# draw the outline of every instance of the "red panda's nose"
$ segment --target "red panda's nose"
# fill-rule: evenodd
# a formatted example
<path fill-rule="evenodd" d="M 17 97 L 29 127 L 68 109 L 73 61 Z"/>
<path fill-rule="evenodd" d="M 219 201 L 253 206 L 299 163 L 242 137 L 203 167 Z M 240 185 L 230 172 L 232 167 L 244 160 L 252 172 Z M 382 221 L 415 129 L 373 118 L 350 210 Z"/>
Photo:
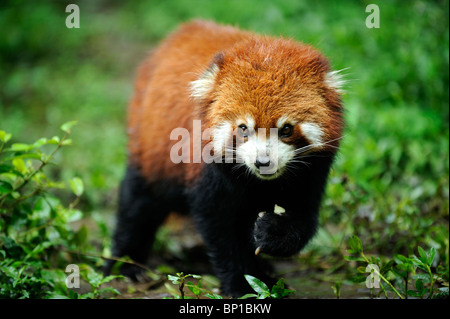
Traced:
<path fill-rule="evenodd" d="M 255 166 L 258 168 L 262 167 L 266 167 L 270 166 L 270 160 L 269 156 L 261 156 L 257 158 L 255 162 Z"/>

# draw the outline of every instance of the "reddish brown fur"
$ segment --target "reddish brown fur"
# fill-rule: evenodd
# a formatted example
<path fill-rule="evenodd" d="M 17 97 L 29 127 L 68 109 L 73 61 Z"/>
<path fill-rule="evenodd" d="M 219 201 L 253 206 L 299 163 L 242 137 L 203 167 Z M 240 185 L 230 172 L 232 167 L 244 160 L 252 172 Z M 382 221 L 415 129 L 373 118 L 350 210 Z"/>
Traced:
<path fill-rule="evenodd" d="M 325 140 L 332 140 L 341 137 L 342 127 L 340 98 L 337 91 L 326 86 L 324 79 L 326 72 L 330 71 L 327 60 L 313 48 L 290 40 L 259 36 L 227 26 L 219 26 L 210 22 L 196 21 L 184 25 L 157 48 L 140 67 L 136 85 L 136 91 L 129 107 L 129 149 L 131 163 L 140 166 L 143 174 L 150 180 L 157 180 L 162 177 L 186 182 L 194 180 L 201 170 L 202 164 L 173 164 L 169 156 L 171 147 L 175 142 L 168 139 L 173 128 L 182 127 L 191 131 L 193 119 L 200 119 L 205 127 L 214 127 L 222 117 L 232 119 L 249 112 L 254 115 L 257 126 L 267 128 L 276 127 L 276 121 L 280 116 L 288 114 L 300 121 L 319 123 L 326 134 Z M 215 88 L 208 97 L 200 101 L 195 101 L 190 97 L 189 84 L 198 78 L 211 64 L 215 56 L 220 69 L 216 79 Z M 330 145 L 338 146 L 337 141 Z M 216 56 L 220 52 L 224 53 Z"/>

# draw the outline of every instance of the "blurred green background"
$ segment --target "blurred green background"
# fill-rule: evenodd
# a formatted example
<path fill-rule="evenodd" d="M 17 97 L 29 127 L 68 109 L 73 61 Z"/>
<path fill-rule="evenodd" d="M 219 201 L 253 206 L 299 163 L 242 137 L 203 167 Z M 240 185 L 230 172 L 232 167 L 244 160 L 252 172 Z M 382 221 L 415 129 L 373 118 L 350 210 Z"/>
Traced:
<path fill-rule="evenodd" d="M 286 36 L 314 45 L 330 58 L 334 70 L 348 68 L 344 72 L 348 81 L 344 98 L 347 126 L 341 150 L 330 179 L 321 217 L 322 225 L 320 232 L 304 254 L 310 258 L 326 258 L 329 262 L 345 250 L 346 238 L 352 234 L 359 235 L 366 249 L 381 254 L 412 253 L 417 245 L 437 248 L 441 261 L 448 265 L 449 157 L 449 36 L 449 1 L 353 1 L 247 0 L 213 1 L 201 0 L 139 1 L 19 1 L 0 1 L 0 129 L 12 133 L 16 141 L 32 142 L 43 136 L 48 137 L 59 134 L 58 127 L 64 122 L 75 119 L 79 121 L 72 134 L 73 145 L 58 154 L 57 161 L 62 165 L 53 173 L 64 179 L 77 175 L 85 181 L 86 189 L 82 204 L 86 212 L 102 213 L 105 219 L 113 220 L 119 182 L 124 172 L 126 157 L 126 105 L 132 93 L 135 70 L 149 50 L 182 22 L 195 18 L 209 19 L 265 34 Z M 66 6 L 70 3 L 79 4 L 80 14 L 80 29 L 66 29 Z M 370 3 L 377 3 L 380 9 L 380 28 L 367 29 L 365 8 Z"/>

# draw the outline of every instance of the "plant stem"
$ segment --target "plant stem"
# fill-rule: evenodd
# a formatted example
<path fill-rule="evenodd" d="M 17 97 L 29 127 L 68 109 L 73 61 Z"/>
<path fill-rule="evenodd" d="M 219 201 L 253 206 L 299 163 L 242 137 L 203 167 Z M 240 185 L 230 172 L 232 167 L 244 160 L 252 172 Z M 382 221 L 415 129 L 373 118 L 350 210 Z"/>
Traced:
<path fill-rule="evenodd" d="M 181 281 L 180 286 L 179 284 L 179 289 L 181 297 L 181 299 L 184 299 L 184 279 L 185 279 L 184 277 L 180 277 Z"/>
<path fill-rule="evenodd" d="M 387 279 L 376 269 L 374 267 L 373 270 L 382 280 L 386 282 L 389 286 L 400 299 L 404 299 L 401 295 Z M 369 264 L 371 264 L 371 263 L 365 255 L 361 252 L 360 254 L 363 259 Z"/>
<path fill-rule="evenodd" d="M 68 253 L 73 254 L 89 257 L 99 258 L 105 260 L 111 260 L 129 264 L 135 265 L 149 272 L 153 275 L 159 276 L 160 275 L 156 273 L 152 270 L 146 266 L 140 263 L 134 261 L 116 257 L 113 256 L 109 257 L 104 256 L 99 254 L 87 253 L 83 253 L 63 248 L 62 250 Z"/>

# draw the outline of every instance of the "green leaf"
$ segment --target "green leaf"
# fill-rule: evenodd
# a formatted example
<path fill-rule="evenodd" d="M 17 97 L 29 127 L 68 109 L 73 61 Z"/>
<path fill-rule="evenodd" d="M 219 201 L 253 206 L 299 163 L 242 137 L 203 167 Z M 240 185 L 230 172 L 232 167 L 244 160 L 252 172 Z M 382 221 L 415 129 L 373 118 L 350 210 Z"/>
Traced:
<path fill-rule="evenodd" d="M 358 274 L 353 276 L 352 276 L 349 280 L 355 283 L 365 282 L 367 278 L 367 273 L 366 275 L 362 274 Z"/>
<path fill-rule="evenodd" d="M 102 277 L 100 281 L 100 285 L 106 283 L 107 283 L 115 279 L 125 278 L 123 277 L 125 276 L 119 275 L 109 275 L 105 277 Z"/>
<path fill-rule="evenodd" d="M 420 295 L 423 295 L 425 292 L 425 287 L 423 281 L 419 279 L 418 281 L 417 279 L 415 285 L 416 289 Z"/>
<path fill-rule="evenodd" d="M 363 257 L 359 256 L 344 256 L 344 259 L 348 261 L 365 261 Z M 350 250 L 347 252 L 352 253 Z"/>
<path fill-rule="evenodd" d="M 12 161 L 12 162 L 14 166 L 19 172 L 23 174 L 27 173 L 27 169 L 25 163 L 22 158 L 14 158 Z"/>
<path fill-rule="evenodd" d="M 75 177 L 70 180 L 69 181 L 70 186 L 75 195 L 79 197 L 80 196 L 81 196 L 84 190 L 84 186 L 83 182 L 80 178 L 76 177 Z"/>
<path fill-rule="evenodd" d="M 411 264 L 412 263 L 411 259 L 408 258 L 400 254 L 398 254 L 394 256 L 394 261 L 398 264 L 407 263 Z"/>
<path fill-rule="evenodd" d="M 7 143 L 9 141 L 12 136 L 12 134 L 8 133 L 7 133 L 4 131 L 0 130 L 0 141 L 3 141 L 1 142 Z"/>
<path fill-rule="evenodd" d="M 83 218 L 83 212 L 77 209 L 66 209 L 68 210 L 64 210 L 64 212 L 66 218 L 66 222 L 73 222 L 81 219 L 82 218 Z M 63 211 L 60 211 L 61 214 Z"/>
<path fill-rule="evenodd" d="M 352 253 L 358 254 L 363 252 L 362 245 L 362 244 L 359 238 L 355 235 L 354 235 L 350 237 L 348 241 L 350 248 L 351 251 L 348 251 Z"/>
<path fill-rule="evenodd" d="M 34 249 L 28 253 L 24 260 L 34 257 L 39 254 L 46 250 L 48 248 L 55 245 L 55 243 L 54 243 L 46 241 L 41 243 L 40 243 L 34 247 Z"/>
<path fill-rule="evenodd" d="M 72 139 L 65 139 L 61 144 L 61 145 L 65 146 L 72 145 Z"/>
<path fill-rule="evenodd" d="M 427 263 L 430 267 L 433 263 L 436 253 L 436 249 L 433 247 L 432 247 L 427 255 L 428 255 L 427 262 Z"/>
<path fill-rule="evenodd" d="M 418 251 L 420 256 L 420 260 L 424 262 L 427 262 L 428 257 L 424 249 L 420 246 L 418 246 Z"/>
<path fill-rule="evenodd" d="M 71 131 L 71 128 L 78 123 L 76 122 L 78 121 L 71 121 L 67 122 L 61 125 L 60 129 L 65 132 L 68 133 L 72 132 Z"/>
<path fill-rule="evenodd" d="M 15 170 L 13 166 L 8 164 L 0 164 L 0 173 L 14 172 Z"/>
<path fill-rule="evenodd" d="M 48 139 L 48 144 L 58 144 L 60 143 L 60 139 L 59 136 L 53 136 L 49 141 Z"/>
<path fill-rule="evenodd" d="M 168 280 L 172 282 L 174 285 L 175 283 L 175 285 L 180 283 L 181 282 L 179 277 L 178 276 L 168 275 Z"/>
<path fill-rule="evenodd" d="M 12 185 L 9 183 L 4 181 L 0 181 L 0 194 L 5 194 L 10 193 L 13 189 Z"/>
<path fill-rule="evenodd" d="M 13 151 L 28 151 L 32 149 L 33 147 L 32 145 L 21 143 L 15 143 L 11 145 L 10 150 Z"/>
<path fill-rule="evenodd" d="M 336 297 L 339 298 L 340 296 L 341 287 L 342 283 L 340 282 L 335 282 L 331 287 Z"/>
<path fill-rule="evenodd" d="M 244 275 L 245 278 L 252 288 L 253 290 L 259 294 L 265 294 L 270 293 L 268 286 L 265 283 L 258 279 L 250 275 L 246 275 L 248 274 Z"/>
<path fill-rule="evenodd" d="M 189 281 L 188 281 L 186 285 L 189 290 L 196 296 L 199 296 L 201 292 L 201 291 L 198 286 Z"/>
<path fill-rule="evenodd" d="M 37 151 L 35 152 L 37 153 L 25 153 L 18 155 L 15 156 L 15 158 L 21 158 L 34 159 L 41 160 L 42 158 L 42 154 Z"/>
<path fill-rule="evenodd" d="M 399 263 L 395 265 L 395 266 L 392 270 L 397 274 L 404 278 L 408 275 L 407 274 L 413 271 L 413 267 L 412 263 Z"/>
<path fill-rule="evenodd" d="M 44 145 L 47 144 L 48 140 L 47 138 L 41 138 L 35 142 L 32 146 L 34 148 L 39 148 Z"/>
<path fill-rule="evenodd" d="M 428 272 L 427 266 L 426 264 L 426 260 L 425 262 L 418 258 L 417 256 L 413 255 L 412 257 L 412 261 L 414 265 L 415 265 L 421 269 L 427 272 Z"/>
<path fill-rule="evenodd" d="M 30 219 L 35 220 L 40 220 L 38 219 L 44 220 L 50 218 L 51 214 L 52 208 L 50 204 L 46 199 L 45 197 L 41 197 L 36 200 L 36 201 L 33 207 L 33 214 L 30 218 Z"/>
<path fill-rule="evenodd" d="M 14 258 L 19 259 L 20 259 L 23 252 L 23 247 L 22 247 L 15 242 L 12 238 L 4 236 L 1 236 L 0 239 L 3 243 L 4 247 L 9 255 Z"/>
<path fill-rule="evenodd" d="M 89 292 L 89 293 L 79 295 L 79 298 L 82 299 L 93 299 L 95 298 L 95 294 L 93 292 Z"/>
<path fill-rule="evenodd" d="M 286 289 L 284 283 L 284 279 L 282 278 L 278 280 L 276 284 L 272 287 L 270 296 L 275 299 L 280 299 L 285 297 L 291 294 L 295 293 L 295 290 Z"/>

